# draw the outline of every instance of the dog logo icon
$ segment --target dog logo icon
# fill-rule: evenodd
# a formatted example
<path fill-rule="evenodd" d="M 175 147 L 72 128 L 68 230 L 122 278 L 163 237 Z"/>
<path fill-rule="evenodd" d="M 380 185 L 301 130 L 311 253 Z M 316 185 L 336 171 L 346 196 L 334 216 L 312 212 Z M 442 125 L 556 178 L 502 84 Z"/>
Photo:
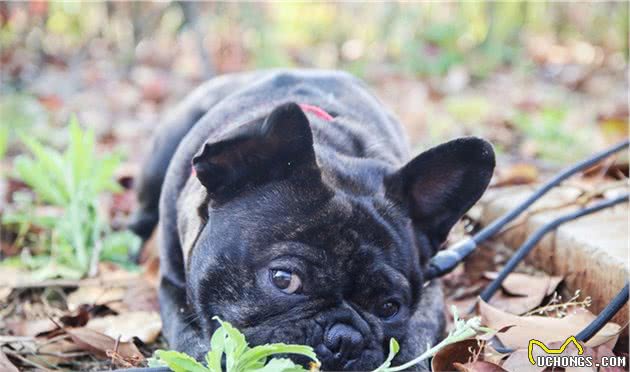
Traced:
<path fill-rule="evenodd" d="M 538 340 L 532 339 L 529 341 L 528 348 L 528 358 L 532 365 L 536 365 L 535 360 L 533 356 L 533 349 L 534 345 L 539 346 L 545 353 L 555 355 L 563 353 L 569 344 L 572 343 L 575 345 L 578 351 L 578 355 L 582 355 L 584 352 L 583 348 L 574 336 L 569 336 L 565 341 L 559 348 L 555 349 L 551 349 L 547 347 L 544 343 Z"/>

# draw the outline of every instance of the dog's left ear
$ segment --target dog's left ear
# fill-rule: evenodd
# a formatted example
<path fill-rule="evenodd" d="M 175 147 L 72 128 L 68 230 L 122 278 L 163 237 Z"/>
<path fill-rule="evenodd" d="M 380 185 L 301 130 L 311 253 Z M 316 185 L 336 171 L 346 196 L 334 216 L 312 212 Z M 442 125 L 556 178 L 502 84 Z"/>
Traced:
<path fill-rule="evenodd" d="M 492 176 L 495 163 L 494 151 L 489 143 L 473 136 L 450 141 L 429 150 L 416 157 L 386 180 L 387 193 L 407 207 L 415 226 L 427 235 L 436 249 L 445 241 L 450 230 L 469 208 L 473 206 L 482 195 L 489 183 Z"/>
<path fill-rule="evenodd" d="M 222 140 L 205 143 L 192 161 L 194 170 L 199 181 L 203 184 L 211 198 L 215 199 L 232 197 L 244 187 L 259 185 L 286 177 L 297 170 L 318 170 L 313 147 L 313 139 L 308 119 L 299 106 L 293 102 L 276 107 L 265 120 L 248 123 L 225 134 Z"/>

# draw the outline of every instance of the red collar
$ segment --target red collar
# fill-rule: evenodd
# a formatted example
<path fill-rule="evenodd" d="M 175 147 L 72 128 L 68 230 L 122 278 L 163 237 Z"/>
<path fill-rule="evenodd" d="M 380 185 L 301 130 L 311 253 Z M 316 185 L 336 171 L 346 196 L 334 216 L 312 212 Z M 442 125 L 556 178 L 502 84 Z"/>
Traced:
<path fill-rule="evenodd" d="M 319 107 L 302 103 L 298 106 L 305 112 L 309 112 L 322 119 L 326 121 L 333 121 L 334 118 L 328 113 L 326 111 Z"/>

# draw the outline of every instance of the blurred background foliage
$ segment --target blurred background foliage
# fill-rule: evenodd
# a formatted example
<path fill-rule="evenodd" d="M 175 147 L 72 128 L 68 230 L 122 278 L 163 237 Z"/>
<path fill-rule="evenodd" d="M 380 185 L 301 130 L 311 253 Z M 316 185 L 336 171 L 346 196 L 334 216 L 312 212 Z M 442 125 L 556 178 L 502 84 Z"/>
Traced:
<path fill-rule="evenodd" d="M 77 112 L 81 122 L 94 128 L 103 146 L 116 146 L 137 157 L 137 138 L 145 138 L 164 112 L 200 82 L 217 74 L 268 67 L 314 67 L 346 70 L 368 81 L 383 101 L 406 124 L 412 145 L 419 148 L 454 136 L 470 134 L 488 136 L 506 156 L 560 163 L 575 159 L 627 133 L 627 105 L 628 5 L 622 2 L 572 3 L 538 1 L 516 2 L 339 3 L 287 3 L 105 2 L 101 3 L 55 2 L 0 3 L 0 42 L 2 63 L 0 117 L 0 154 L 12 136 L 11 127 L 33 126 L 32 134 L 60 146 L 65 138 L 56 128 L 66 122 L 71 112 Z"/>
<path fill-rule="evenodd" d="M 137 205 L 132 186 L 150 142 L 149 138 L 165 113 L 205 80 L 220 74 L 261 68 L 288 67 L 343 69 L 365 80 L 387 108 L 401 120 L 415 153 L 453 137 L 475 135 L 490 139 L 499 155 L 491 187 L 520 184 L 529 187 L 558 168 L 628 136 L 628 2 L 561 2 L 551 1 L 511 2 L 449 1 L 359 3 L 351 2 L 182 2 L 0 1 L 0 277 L 3 281 L 57 278 L 75 279 L 102 272 L 101 278 L 117 278 L 117 265 L 157 276 L 158 262 L 149 242 L 141 251 L 139 239 L 126 230 L 127 218 Z M 65 315 L 70 296 L 51 286 L 41 292 L 17 290 L 0 312 L 38 321 L 51 317 L 49 302 L 61 307 L 54 314 Z M 597 176 L 611 175 L 627 183 L 627 157 L 590 171 Z M 139 277 L 123 296 L 132 298 L 134 306 L 157 301 L 143 295 L 151 285 Z M 597 185 L 572 185 L 583 193 L 577 203 L 600 194 Z M 103 370 L 111 367 L 110 363 L 91 368 L 74 353 L 70 359 L 53 359 L 77 362 L 78 370 Z M 462 300 L 461 293 L 453 290 L 450 299 Z M 0 302 L 12 293 L 0 290 Z M 469 223 L 479 220 L 472 212 Z M 135 266 L 136 257 L 144 265 Z M 459 279 L 450 283 L 461 287 Z"/>

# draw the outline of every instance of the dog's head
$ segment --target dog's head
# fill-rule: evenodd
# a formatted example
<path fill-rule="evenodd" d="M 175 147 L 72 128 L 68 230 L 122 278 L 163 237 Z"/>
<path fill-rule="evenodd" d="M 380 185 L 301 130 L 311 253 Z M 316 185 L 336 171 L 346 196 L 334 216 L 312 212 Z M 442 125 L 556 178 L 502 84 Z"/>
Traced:
<path fill-rule="evenodd" d="M 278 342 L 312 345 L 327 370 L 353 369 L 368 370 L 383 362 L 390 337 L 397 338 L 403 350 L 414 347 L 408 340 L 412 314 L 423 310 L 418 307 L 423 283 L 422 267 L 445 240 L 452 226 L 481 196 L 491 177 L 494 165 L 493 150 L 487 142 L 474 138 L 457 139 L 424 152 L 399 169 L 392 169 L 383 163 L 367 159 L 358 161 L 339 158 L 334 176 L 319 165 L 309 120 L 296 103 L 277 107 L 267 118 L 249 123 L 226 135 L 223 140 L 205 144 L 193 161 L 197 177 L 208 193 L 205 202 L 197 212 L 203 222 L 188 259 L 187 282 L 189 300 L 204 330 L 208 335 L 217 327 L 211 317 L 217 315 L 242 330 L 251 344 Z M 413 355 L 415 350 L 407 350 L 406 355 Z"/>

